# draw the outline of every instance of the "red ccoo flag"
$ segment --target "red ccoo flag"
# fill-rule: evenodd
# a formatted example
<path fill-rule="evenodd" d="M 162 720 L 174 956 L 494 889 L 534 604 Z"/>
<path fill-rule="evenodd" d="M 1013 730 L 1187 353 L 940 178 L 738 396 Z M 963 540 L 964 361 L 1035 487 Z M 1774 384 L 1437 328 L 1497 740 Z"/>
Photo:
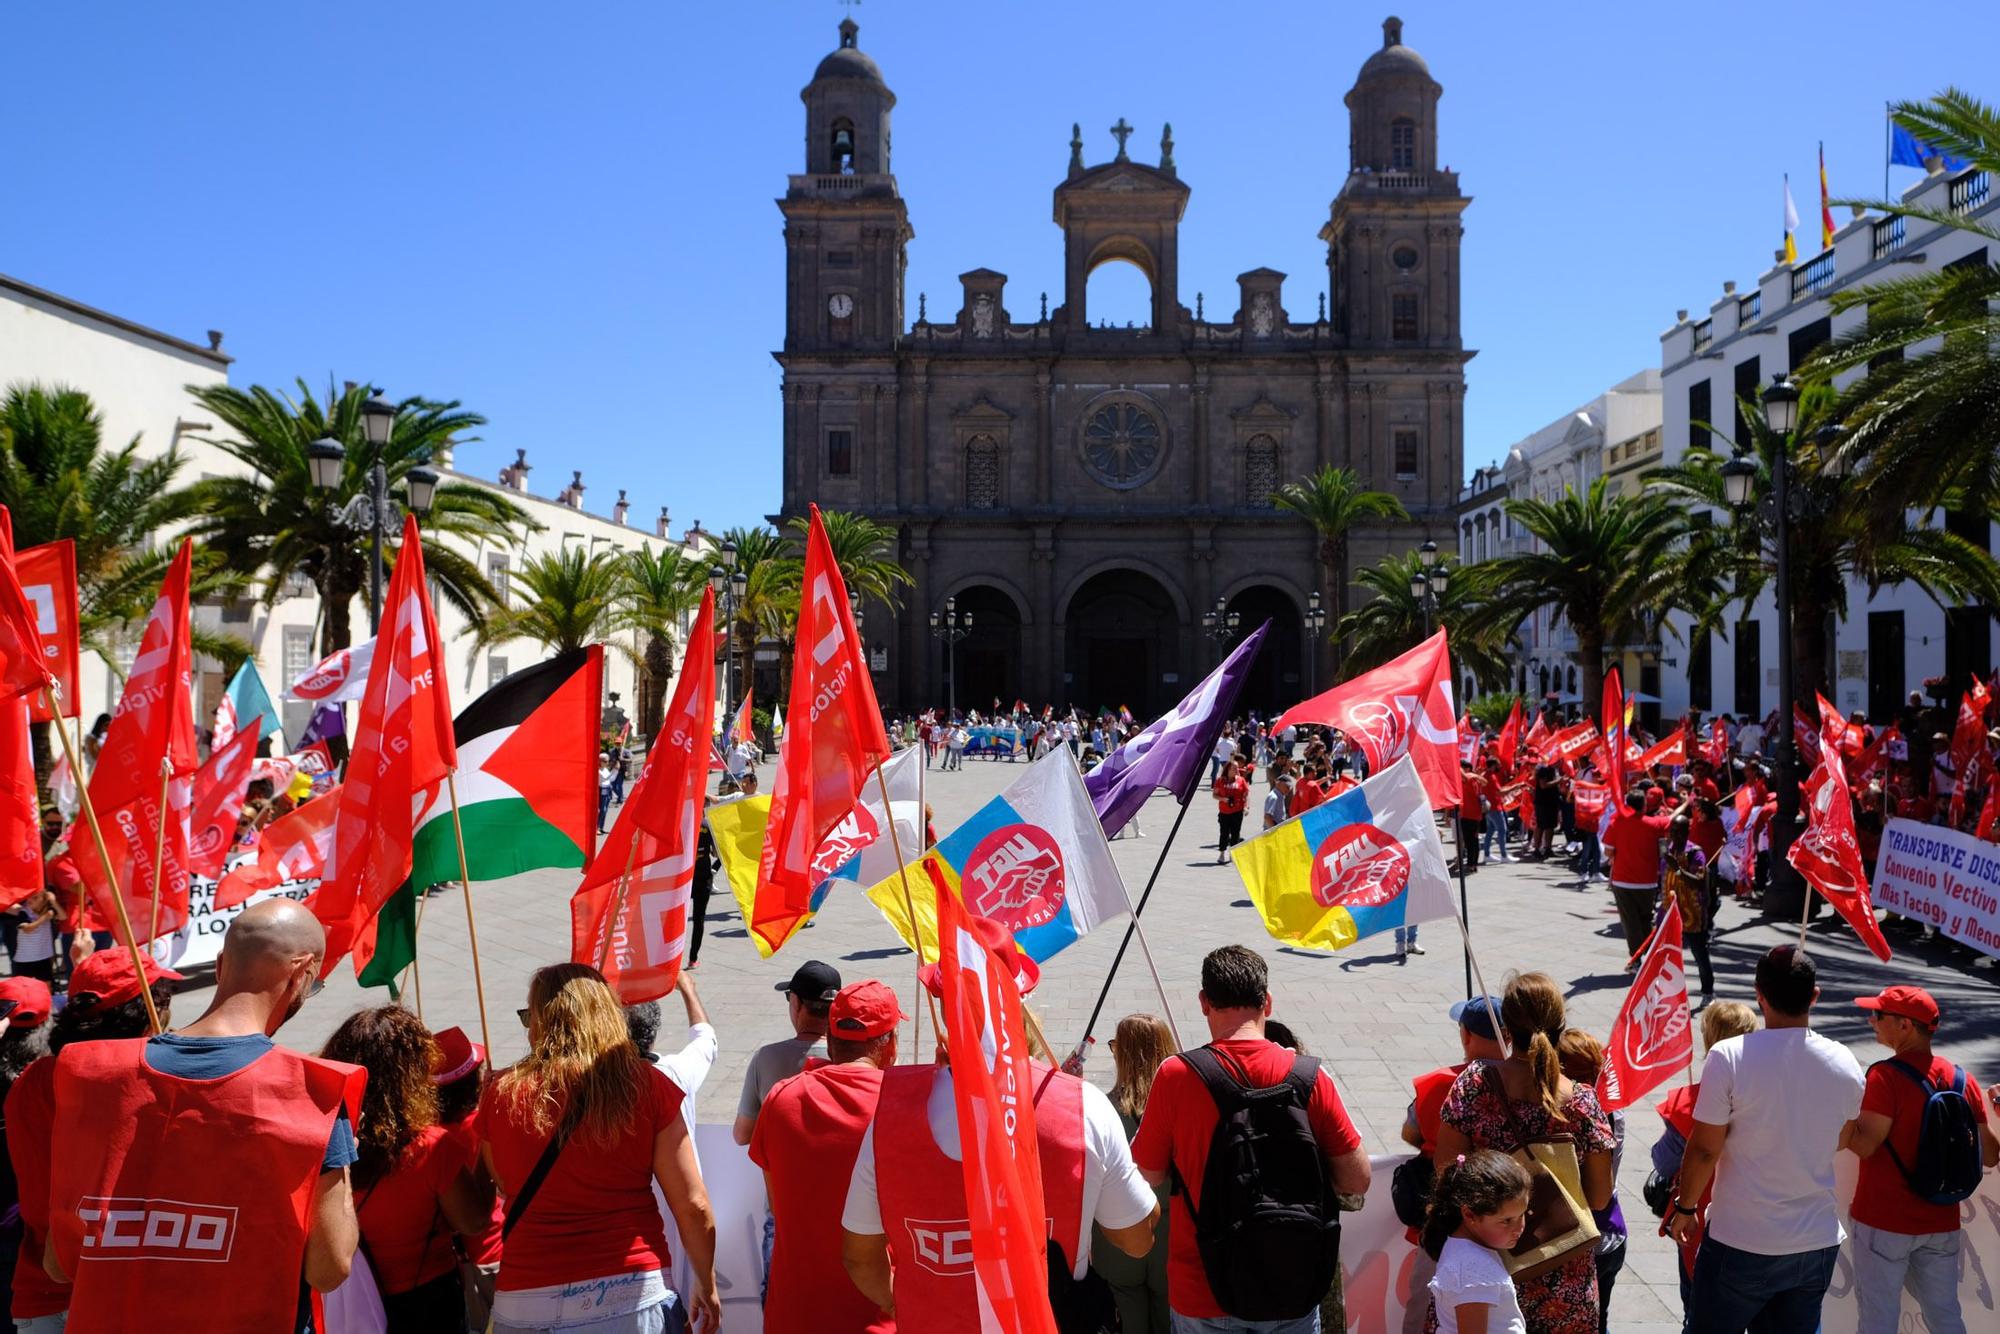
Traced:
<path fill-rule="evenodd" d="M 1378 772 L 1408 752 L 1434 808 L 1459 806 L 1461 773 L 1450 661 L 1445 632 L 1440 630 L 1428 640 L 1390 662 L 1291 708 L 1273 724 L 1274 731 L 1299 722 L 1336 727 L 1364 750 L 1370 772 Z"/>
<path fill-rule="evenodd" d="M 1625 1108 L 1687 1066 L 1693 1055 L 1691 1013 L 1683 953 L 1683 934 L 1677 899 L 1669 894 L 1664 918 L 1655 932 L 1613 1026 L 1597 1091 L 1599 1100 L 1607 1111 Z"/>
<path fill-rule="evenodd" d="M 31 649 L 32 611 L 25 596 L 19 596 L 9 513 L 0 505 L 0 651 L 6 652 L 7 684 L 20 687 L 0 699 L 0 908 L 7 908 L 45 887 L 45 873 L 40 836 L 38 787 L 34 768 L 30 727 L 34 695 L 25 693 L 44 683 L 39 649 Z"/>
<path fill-rule="evenodd" d="M 452 711 L 440 657 L 435 619 L 428 597 L 419 529 L 414 517 L 408 515 L 386 598 L 339 803 L 333 850 L 328 873 L 310 904 L 328 932 L 325 971 L 353 949 L 380 909 L 406 879 L 412 863 L 414 816 L 424 797 L 457 766 Z M 373 953 L 371 945 L 355 952 L 357 974 Z"/>
<path fill-rule="evenodd" d="M 192 702 L 192 659 L 188 628 L 192 545 L 185 539 L 169 568 L 143 630 L 137 651 L 87 787 L 112 864 L 103 865 L 93 839 L 76 839 L 71 854 L 104 921 L 119 921 L 111 895 L 120 892 L 140 942 L 180 929 L 188 915 L 188 825 L 193 774 L 198 764 Z M 162 852 L 157 914 L 154 881 L 156 849 Z M 163 777 L 168 801 L 161 809 Z"/>
<path fill-rule="evenodd" d="M 252 777 L 256 748 L 261 737 L 264 720 L 260 714 L 222 746 L 214 750 L 195 778 L 189 849 L 191 874 L 212 880 L 220 875 L 235 839 L 236 827 Z"/>
<path fill-rule="evenodd" d="M 1514 771 L 1515 760 L 1522 734 L 1522 703 L 1517 697 L 1498 737 L 1495 748 L 1496 754 L 1501 763 L 1503 773 L 1510 774 Z"/>
<path fill-rule="evenodd" d="M 1522 740 L 1522 744 L 1531 759 L 1540 759 L 1551 732 L 1547 724 L 1545 715 L 1538 709 L 1535 717 Z"/>
<path fill-rule="evenodd" d="M 1055 1334 L 1056 1326 L 1048 1297 L 1047 1222 L 1036 1133 L 1034 1100 L 1019 1093 L 1032 1087 L 1022 1005 L 1012 969 L 971 929 L 969 917 L 933 859 L 923 863 L 934 885 L 940 949 L 939 982 L 960 1140 L 960 1159 L 969 1217 L 973 1266 L 985 1307 L 991 1307 L 999 1334 Z"/>
<path fill-rule="evenodd" d="M 76 717 L 80 708 L 78 685 L 80 650 L 79 601 L 74 542 L 69 538 L 18 551 L 15 561 L 21 587 L 33 609 L 44 663 L 58 687 L 58 706 L 66 717 Z M 38 722 L 49 721 L 55 716 L 45 695 L 38 691 L 31 698 L 31 719 Z"/>
<path fill-rule="evenodd" d="M 1638 769 L 1648 773 L 1654 765 L 1661 764 L 1677 768 L 1687 765 L 1686 745 L 1687 741 L 1687 727 L 1684 723 L 1671 734 L 1643 752 L 1636 762 Z"/>
<path fill-rule="evenodd" d="M 1823 747 L 1819 762 L 1804 786 L 1809 823 L 1788 851 L 1788 861 L 1817 889 L 1852 926 L 1864 944 L 1883 962 L 1893 957 L 1874 915 L 1868 880 L 1860 856 L 1848 786 L 1837 748 Z"/>
<path fill-rule="evenodd" d="M 749 926 L 772 949 L 777 949 L 808 916 L 813 885 L 812 855 L 858 800 L 872 770 L 889 756 L 890 749 L 859 634 L 817 506 L 812 507 L 803 575 L 787 733 L 783 740 Z"/>
<path fill-rule="evenodd" d="M 635 788 L 587 869 L 571 901 L 572 961 L 598 966 L 625 1005 L 665 996 L 676 985 L 687 940 L 692 884 L 714 714 L 715 659 L 706 647 L 712 643 L 713 595 L 705 589 L 673 697 Z"/>
<path fill-rule="evenodd" d="M 1627 742 L 1626 705 L 1619 668 L 1613 666 L 1606 671 L 1603 682 L 1600 728 L 1604 741 L 1603 775 L 1606 781 L 1608 805 L 1614 817 L 1624 809 Z"/>
<path fill-rule="evenodd" d="M 332 849 L 334 828 L 339 805 L 337 786 L 270 823 L 259 832 L 257 861 L 243 863 L 228 872 L 217 885 L 214 906 L 217 911 L 239 904 L 260 892 L 288 882 L 323 877 Z"/>

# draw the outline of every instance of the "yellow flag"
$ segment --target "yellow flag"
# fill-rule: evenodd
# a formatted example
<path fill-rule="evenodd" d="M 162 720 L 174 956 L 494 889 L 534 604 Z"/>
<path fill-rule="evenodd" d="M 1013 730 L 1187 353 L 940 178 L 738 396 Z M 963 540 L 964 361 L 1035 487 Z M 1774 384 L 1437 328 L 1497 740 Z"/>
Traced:
<path fill-rule="evenodd" d="M 706 819 L 732 893 L 745 920 L 750 920 L 759 866 L 771 801 L 769 794 L 761 794 L 711 806 L 706 809 Z M 768 958 L 776 950 L 760 934 L 751 931 L 750 936 L 761 957 Z M 798 926 L 808 919 L 801 917 Z"/>
<path fill-rule="evenodd" d="M 936 962 L 939 952 L 934 888 L 928 872 L 923 869 L 926 862 L 936 865 L 953 891 L 958 893 L 959 875 L 935 848 L 908 866 L 907 881 L 909 900 L 906 908 L 903 876 L 891 875 L 869 887 L 866 893 L 904 943 L 917 951 L 921 962 Z M 910 912 L 913 908 L 917 926 L 912 930 Z"/>

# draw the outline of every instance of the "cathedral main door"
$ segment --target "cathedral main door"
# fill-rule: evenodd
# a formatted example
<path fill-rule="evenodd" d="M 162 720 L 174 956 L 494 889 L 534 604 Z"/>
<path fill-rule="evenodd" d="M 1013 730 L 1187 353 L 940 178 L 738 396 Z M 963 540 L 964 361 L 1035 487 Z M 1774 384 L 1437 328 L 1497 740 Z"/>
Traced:
<path fill-rule="evenodd" d="M 1064 695 L 1059 702 L 1092 713 L 1126 707 L 1141 721 L 1149 720 L 1174 701 L 1165 697 L 1184 688 L 1162 686 L 1162 676 L 1173 674 L 1189 684 L 1194 679 L 1179 658 L 1180 629 L 1173 600 L 1154 578 L 1133 569 L 1101 572 L 1084 583 L 1070 600 L 1064 623 Z"/>

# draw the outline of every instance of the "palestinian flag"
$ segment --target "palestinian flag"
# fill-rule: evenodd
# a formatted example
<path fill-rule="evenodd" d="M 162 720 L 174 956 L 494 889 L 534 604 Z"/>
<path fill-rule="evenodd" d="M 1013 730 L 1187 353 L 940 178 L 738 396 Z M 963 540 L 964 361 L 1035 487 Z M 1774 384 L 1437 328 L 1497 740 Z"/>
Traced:
<path fill-rule="evenodd" d="M 597 777 L 602 680 L 602 647 L 593 645 L 511 674 L 466 707 L 453 721 L 459 760 L 457 781 L 467 874 L 472 881 L 494 880 L 539 868 L 582 868 L 596 852 Z M 358 977 L 362 984 L 392 986 L 414 957 L 416 888 L 459 880 L 459 852 L 448 791 L 442 785 L 416 822 L 410 880 L 385 904 L 376 920 L 374 954 Z"/>

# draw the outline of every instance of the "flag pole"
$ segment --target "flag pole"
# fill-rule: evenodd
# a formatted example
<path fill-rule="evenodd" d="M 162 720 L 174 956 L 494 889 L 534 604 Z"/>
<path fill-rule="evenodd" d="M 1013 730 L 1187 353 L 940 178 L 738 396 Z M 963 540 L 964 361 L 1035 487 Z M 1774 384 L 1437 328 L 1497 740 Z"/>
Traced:
<path fill-rule="evenodd" d="M 488 1021 L 477 938 L 473 896 L 470 888 L 459 801 L 456 791 L 455 770 L 447 772 L 447 788 L 451 804 L 453 824 L 466 911 L 470 947 L 482 1037 L 490 1061 L 493 1048 Z"/>
<path fill-rule="evenodd" d="M 1815 890 L 1808 877 L 1802 874 L 1800 878 L 1804 883 L 1803 903 L 1800 923 L 1798 948 L 1803 952 L 1807 942 L 1807 932 Z"/>
<path fill-rule="evenodd" d="M 919 977 L 916 987 L 917 996 L 930 1000 L 919 978 L 924 961 L 921 952 L 921 934 L 907 877 L 908 868 L 897 831 L 892 802 L 881 762 L 874 766 L 893 852 L 898 862 L 898 877 L 909 923 Z M 913 1015 L 912 1064 L 921 1064 L 920 1049 L 920 1015 Z M 932 1002 L 930 1008 L 934 1033 L 941 1041 L 944 1031 Z"/>
<path fill-rule="evenodd" d="M 163 772 L 157 818 L 156 848 L 153 863 L 151 917 L 147 946 L 150 952 L 158 936 L 161 905 L 161 889 L 164 864 L 164 844 L 167 821 L 167 806 L 172 776 L 171 760 L 163 760 Z"/>
<path fill-rule="evenodd" d="M 1466 984 L 1468 996 L 1484 993 L 1484 978 L 1480 979 L 1480 992 L 1474 992 L 1473 985 L 1477 969 L 1470 945 L 1467 924 L 1469 920 L 1469 898 L 1467 886 L 1466 860 L 1467 852 L 1462 813 L 1455 811 L 1451 814 L 1458 856 L 1457 861 L 1457 875 L 1461 904 L 1461 927 L 1465 942 Z"/>
<path fill-rule="evenodd" d="M 412 959 L 404 975 L 412 985 L 415 997 L 417 1017 L 421 1020 L 423 1016 L 421 996 L 420 971 L 418 965 L 419 944 L 422 918 L 428 898 L 428 892 L 417 893 L 413 883 L 412 891 L 417 894 L 417 905 L 413 924 Z M 400 979 L 396 990 L 401 991 Z"/>
<path fill-rule="evenodd" d="M 636 863 L 643 832 L 635 827 L 627 862 L 612 900 L 612 911 L 603 928 L 603 937 L 595 967 L 602 973 L 608 961 L 616 926 L 626 909 L 630 882 Z"/>
<path fill-rule="evenodd" d="M 1466 956 L 1469 977 L 1477 977 L 1478 991 L 1473 993 L 1468 982 L 1468 992 L 1482 997 L 1497 1040 L 1501 1046 L 1504 1054 L 1511 1054 L 1506 1032 L 1497 1009 L 1492 1002 L 1491 993 L 1488 989 L 1471 947 L 1466 920 L 1455 914 L 1452 918 L 1460 928 Z"/>
<path fill-rule="evenodd" d="M 44 690 L 54 725 L 73 774 L 77 775 L 80 805 L 111 890 L 111 896 L 119 923 L 123 927 L 126 946 L 131 956 L 136 976 L 143 981 L 146 975 L 123 893 L 117 883 L 111 860 L 90 795 L 78 754 L 58 706 L 53 686 L 45 683 Z M 152 1033 L 157 1034 L 164 1031 L 150 986 L 142 985 L 140 991 Z"/>
<path fill-rule="evenodd" d="M 1078 1045 L 1079 1050 L 1088 1042 L 1104 1007 L 1115 976 L 1132 941 L 1140 932 L 1139 920 L 1154 888 L 1165 861 L 1193 798 L 1190 792 L 1188 800 L 1181 804 L 1137 905 L 1132 908 L 1127 931 L 1118 948 Z M 1175 1029 L 1170 1003 L 1162 985 L 1160 993 L 1169 1028 Z M 1149 966 L 1153 963 L 1150 949 L 1145 949 Z M 1154 968 L 1155 982 L 1159 985 L 1159 974 Z M 1176 1032 L 1176 1047 L 1180 1043 Z"/>

